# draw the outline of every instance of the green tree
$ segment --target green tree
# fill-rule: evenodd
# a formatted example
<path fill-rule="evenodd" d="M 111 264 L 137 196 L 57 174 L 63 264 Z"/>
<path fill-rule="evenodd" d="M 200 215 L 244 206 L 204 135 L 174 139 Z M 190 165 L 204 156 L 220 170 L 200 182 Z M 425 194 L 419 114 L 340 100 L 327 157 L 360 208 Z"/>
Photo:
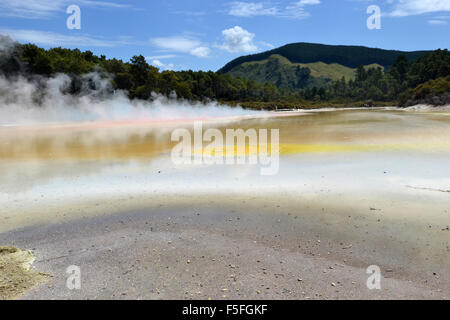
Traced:
<path fill-rule="evenodd" d="M 131 61 L 130 72 L 133 78 L 133 82 L 137 88 L 138 87 L 146 84 L 147 79 L 150 68 L 150 67 L 145 58 L 141 55 L 137 56 L 132 56 Z"/>

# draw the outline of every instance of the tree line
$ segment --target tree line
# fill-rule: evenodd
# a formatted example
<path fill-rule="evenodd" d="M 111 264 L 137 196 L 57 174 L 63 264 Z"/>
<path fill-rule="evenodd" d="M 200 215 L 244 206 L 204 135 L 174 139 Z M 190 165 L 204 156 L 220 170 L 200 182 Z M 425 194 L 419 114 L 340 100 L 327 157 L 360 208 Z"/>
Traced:
<path fill-rule="evenodd" d="M 50 76 L 60 73 L 68 74 L 72 80 L 70 94 L 78 94 L 82 88 L 81 75 L 96 71 L 111 79 L 112 87 L 126 91 L 131 99 L 152 99 L 152 92 L 168 96 L 174 93 L 180 98 L 191 100 L 205 100 L 212 99 L 227 102 L 237 102 L 257 107 L 251 102 L 261 102 L 262 106 L 270 107 L 276 105 L 304 105 L 308 103 L 362 101 L 370 100 L 377 101 L 399 101 L 404 104 L 414 93 L 417 87 L 433 80 L 440 79 L 436 82 L 428 83 L 421 91 L 421 95 L 433 95 L 437 85 L 441 92 L 449 80 L 450 70 L 450 53 L 446 50 L 439 50 L 425 54 L 411 64 L 405 56 L 400 55 L 392 66 L 387 71 L 380 68 L 365 68 L 361 66 L 357 68 L 355 79 L 330 82 L 328 86 L 313 87 L 293 89 L 279 87 L 275 85 L 258 83 L 244 78 L 211 71 L 162 71 L 148 63 L 142 55 L 134 56 L 127 62 L 117 59 L 107 59 L 104 55 L 96 56 L 90 51 L 82 51 L 78 49 L 53 48 L 47 50 L 32 44 L 18 44 L 7 53 L 0 53 L 0 72 L 9 77 L 19 74 L 30 75 Z"/>
<path fill-rule="evenodd" d="M 354 100 L 396 101 L 404 105 L 418 86 L 427 83 L 428 91 L 427 95 L 423 95 L 423 98 L 442 93 L 442 83 L 447 82 L 450 74 L 450 52 L 447 50 L 437 50 L 424 55 L 412 63 L 408 63 L 408 61 L 404 55 L 400 55 L 395 62 L 388 70 L 384 71 L 380 68 L 372 68 L 366 69 L 361 66 L 357 67 L 355 80 L 346 81 L 344 78 L 333 83 L 322 98 L 326 100 L 338 97 Z M 439 78 L 440 88 L 436 87 L 438 82 L 431 82 Z"/>

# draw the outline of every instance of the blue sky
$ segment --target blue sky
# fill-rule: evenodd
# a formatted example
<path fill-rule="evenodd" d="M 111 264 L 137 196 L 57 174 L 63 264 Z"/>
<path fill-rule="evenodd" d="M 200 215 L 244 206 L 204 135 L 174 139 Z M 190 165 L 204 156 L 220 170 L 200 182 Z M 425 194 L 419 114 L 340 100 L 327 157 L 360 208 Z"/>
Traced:
<path fill-rule="evenodd" d="M 331 44 L 362 45 L 387 49 L 414 50 L 448 48 L 450 41 L 450 0 L 279 0 L 269 1 L 169 0 L 164 1 L 142 0 L 121 1 L 117 0 L 0 0 L 0 34 L 7 34 L 20 42 L 32 42 L 46 48 L 58 46 L 91 50 L 97 54 L 104 54 L 109 58 L 116 57 L 127 61 L 135 54 L 141 54 L 147 58 L 148 62 L 163 69 L 217 70 L 232 59 L 239 56 L 263 51 L 293 42 L 309 42 Z M 65 10 L 73 3 L 81 8 L 81 30 L 69 30 L 65 24 L 69 15 Z M 381 29 L 368 30 L 366 22 L 369 17 L 367 9 L 372 4 L 381 8 Z"/>

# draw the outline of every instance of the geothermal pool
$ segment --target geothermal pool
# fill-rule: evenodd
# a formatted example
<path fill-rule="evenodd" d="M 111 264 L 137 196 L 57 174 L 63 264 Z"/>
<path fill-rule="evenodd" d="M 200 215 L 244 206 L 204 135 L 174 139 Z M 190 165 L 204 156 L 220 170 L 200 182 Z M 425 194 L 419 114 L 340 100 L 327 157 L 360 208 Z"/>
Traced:
<path fill-rule="evenodd" d="M 450 189 L 450 171 L 448 164 L 450 149 L 450 112 L 409 112 L 394 110 L 342 111 L 307 112 L 287 114 L 267 114 L 262 117 L 203 119 L 204 127 L 217 127 L 225 134 L 225 129 L 269 129 L 278 129 L 280 160 L 278 173 L 272 176 L 260 176 L 260 164 L 208 165 L 204 164 L 178 165 L 171 161 L 171 151 L 176 143 L 171 141 L 171 134 L 175 129 L 184 128 L 192 131 L 194 121 L 114 121 L 75 123 L 58 123 L 0 127 L 0 199 L 4 215 L 16 216 L 15 208 L 42 205 L 41 211 L 49 201 L 83 201 L 97 194 L 104 197 L 132 193 L 186 193 L 261 192 L 276 193 L 282 191 L 303 194 L 315 189 L 329 188 L 329 194 L 365 193 L 369 196 L 401 194 L 407 195 L 423 188 L 442 190 Z"/>
<path fill-rule="evenodd" d="M 406 111 L 394 109 L 359 110 L 355 109 L 254 115 L 250 117 L 203 119 L 204 126 L 224 131 L 229 128 L 279 129 L 279 172 L 270 176 L 260 175 L 260 165 L 208 165 L 204 164 L 176 165 L 171 161 L 171 151 L 175 144 L 170 140 L 171 132 L 178 128 L 193 129 L 193 120 L 161 121 L 104 121 L 77 123 L 38 123 L 22 126 L 0 126 L 0 234 L 35 226 L 49 225 L 139 210 L 157 212 L 159 208 L 183 208 L 187 211 L 209 209 L 201 215 L 210 215 L 209 227 L 221 229 L 216 220 L 227 207 L 232 212 L 246 212 L 249 224 L 255 221 L 250 233 L 256 237 L 270 234 L 272 227 L 260 218 L 298 216 L 302 221 L 298 230 L 292 230 L 292 223 L 280 226 L 279 232 L 289 247 L 295 239 L 313 235 L 327 240 L 331 246 L 353 243 L 353 256 L 327 248 L 317 250 L 340 261 L 350 261 L 357 266 L 376 264 L 399 269 L 399 278 L 409 279 L 440 274 L 435 286 L 449 289 L 450 247 L 450 111 Z"/>

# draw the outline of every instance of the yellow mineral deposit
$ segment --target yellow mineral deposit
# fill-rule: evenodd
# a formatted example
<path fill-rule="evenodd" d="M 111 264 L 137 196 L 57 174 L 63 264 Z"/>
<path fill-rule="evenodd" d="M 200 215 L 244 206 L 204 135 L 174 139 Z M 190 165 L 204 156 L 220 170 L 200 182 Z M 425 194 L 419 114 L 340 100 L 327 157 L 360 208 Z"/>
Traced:
<path fill-rule="evenodd" d="M 47 279 L 47 275 L 36 270 L 31 266 L 35 259 L 31 251 L 17 249 L 17 248 L 6 246 L 0 246 L 0 300 L 14 299 L 19 297 L 28 290 Z"/>

